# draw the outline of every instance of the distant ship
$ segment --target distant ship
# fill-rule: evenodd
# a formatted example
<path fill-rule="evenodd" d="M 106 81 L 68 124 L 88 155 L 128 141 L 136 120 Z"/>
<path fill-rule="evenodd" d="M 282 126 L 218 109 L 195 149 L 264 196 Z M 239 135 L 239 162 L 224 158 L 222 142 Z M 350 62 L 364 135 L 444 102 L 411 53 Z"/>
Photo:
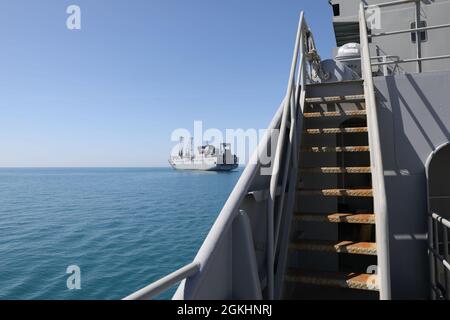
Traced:
<path fill-rule="evenodd" d="M 209 144 L 198 147 L 198 154 L 195 154 L 192 138 L 189 148 L 185 148 L 184 139 L 180 137 L 180 148 L 177 156 L 173 156 L 168 160 L 173 169 L 178 170 L 187 170 L 210 171 L 231 171 L 238 168 L 239 158 L 231 152 L 231 145 L 227 143 L 222 143 L 219 148 Z"/>

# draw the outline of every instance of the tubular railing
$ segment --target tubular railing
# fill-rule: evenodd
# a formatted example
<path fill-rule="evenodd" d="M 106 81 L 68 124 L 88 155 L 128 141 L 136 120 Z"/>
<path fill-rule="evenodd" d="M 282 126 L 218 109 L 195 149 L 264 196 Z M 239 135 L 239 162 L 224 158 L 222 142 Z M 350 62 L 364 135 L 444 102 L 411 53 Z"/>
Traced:
<path fill-rule="evenodd" d="M 374 205 L 376 216 L 376 237 L 378 257 L 378 271 L 380 290 L 380 299 L 385 300 L 391 299 L 390 272 L 388 218 L 384 171 L 382 158 L 379 127 L 376 103 L 375 91 L 374 87 L 367 29 L 364 4 L 361 1 L 359 13 L 360 37 L 362 68 L 367 114 L 367 119 L 369 130 L 369 139 L 373 186 L 374 190 Z"/>
<path fill-rule="evenodd" d="M 292 62 L 288 84 L 279 136 L 273 164 L 272 176 L 270 182 L 267 219 L 267 278 L 268 294 L 267 299 L 272 300 L 275 296 L 275 288 L 274 281 L 277 271 L 275 269 L 277 252 L 287 249 L 281 246 L 280 236 L 281 224 L 284 217 L 292 211 L 296 186 L 296 179 L 291 178 L 297 175 L 295 174 L 298 163 L 297 155 L 299 143 L 298 142 L 298 133 L 299 111 L 303 112 L 305 93 L 305 86 L 308 75 L 311 80 L 312 76 L 314 62 L 320 62 L 315 45 L 313 36 L 306 22 L 303 11 L 300 16 Z M 281 177 L 281 193 L 277 200 L 277 190 L 280 184 Z M 283 262 L 278 261 L 279 266 L 285 266 Z M 283 174 L 280 178 L 280 172 L 283 167 Z M 282 267 L 277 272 L 284 272 Z M 284 201 L 287 194 L 288 201 Z M 289 190 L 285 190 L 289 184 Z M 289 129 L 289 136 L 286 135 Z M 276 282 L 281 282 L 278 278 Z M 290 120 L 290 126 L 287 125 Z"/>
<path fill-rule="evenodd" d="M 197 273 L 200 269 L 200 263 L 191 263 L 169 275 L 130 295 L 122 300 L 148 300 L 153 298 L 171 288 L 183 280 Z"/>
<path fill-rule="evenodd" d="M 429 243 L 430 267 L 432 297 L 433 299 L 450 300 L 450 267 L 449 242 L 448 233 L 450 229 L 450 221 L 442 217 L 435 213 L 430 213 L 429 218 L 429 235 L 428 239 Z M 443 273 L 444 283 L 440 283 L 440 274 Z M 440 235 L 439 227 L 441 225 L 442 241 L 440 241 L 439 233 Z M 443 268 L 438 268 L 440 264 Z"/>
<path fill-rule="evenodd" d="M 193 263 L 125 298 L 126 300 L 150 299 L 170 288 L 181 281 L 189 279 L 189 288 L 185 289 L 188 282 L 184 281 L 175 295 L 175 298 L 183 298 L 183 290 L 194 296 L 198 287 L 203 280 L 202 274 L 207 272 L 216 252 L 239 213 L 242 202 L 249 193 L 254 179 L 263 167 L 261 161 L 267 154 L 267 148 L 276 132 L 279 132 L 275 148 L 271 147 L 272 161 L 272 170 L 267 207 L 267 274 L 266 278 L 267 294 L 266 298 L 270 300 L 274 298 L 275 291 L 274 284 L 275 273 L 280 274 L 274 268 L 283 269 L 284 263 L 276 263 L 276 254 L 283 251 L 283 245 L 281 229 L 282 222 L 293 208 L 295 197 L 296 179 L 295 175 L 298 162 L 298 138 L 301 125 L 298 121 L 300 117 L 299 111 L 303 111 L 305 95 L 305 85 L 309 79 L 313 78 L 313 71 L 320 61 L 312 35 L 306 23 L 303 12 L 302 11 L 298 26 L 296 40 L 286 96 L 276 114 L 269 128 L 259 144 L 264 148 L 258 147 L 231 194 L 195 258 Z"/>
<path fill-rule="evenodd" d="M 377 62 L 370 64 L 373 66 L 382 66 L 394 64 L 398 65 L 399 64 L 417 62 L 417 71 L 418 73 L 422 72 L 422 62 L 426 61 L 446 59 L 450 59 L 450 55 L 442 55 L 438 56 L 422 57 L 422 42 L 420 33 L 424 31 L 441 29 L 446 28 L 450 28 L 450 24 L 445 24 L 422 27 L 420 27 L 421 23 L 421 10 L 420 8 L 421 0 L 403 0 L 399 1 L 395 1 L 377 4 L 375 5 L 363 5 L 364 10 L 367 9 L 380 8 L 405 4 L 410 3 L 415 3 L 415 28 L 400 30 L 391 31 L 369 34 L 368 38 L 372 39 L 374 38 L 402 34 L 416 33 L 416 58 L 406 59 L 400 59 L 393 61 L 389 61 L 385 60 L 381 62 Z"/>

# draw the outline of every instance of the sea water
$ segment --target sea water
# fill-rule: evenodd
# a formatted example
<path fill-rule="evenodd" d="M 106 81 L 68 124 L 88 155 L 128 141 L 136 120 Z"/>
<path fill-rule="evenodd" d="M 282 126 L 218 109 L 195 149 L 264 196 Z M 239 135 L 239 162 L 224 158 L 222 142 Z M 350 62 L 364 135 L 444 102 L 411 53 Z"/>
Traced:
<path fill-rule="evenodd" d="M 202 243 L 241 174 L 242 170 L 226 173 L 177 171 L 169 169 L 0 169 L 0 299 L 120 299 L 191 262 Z M 174 292 L 175 288 L 158 297 L 164 299 L 170 298 Z M 79 288 L 75 286 L 72 276 L 78 276 Z M 73 273 L 73 267 L 79 268 L 79 273 Z"/>

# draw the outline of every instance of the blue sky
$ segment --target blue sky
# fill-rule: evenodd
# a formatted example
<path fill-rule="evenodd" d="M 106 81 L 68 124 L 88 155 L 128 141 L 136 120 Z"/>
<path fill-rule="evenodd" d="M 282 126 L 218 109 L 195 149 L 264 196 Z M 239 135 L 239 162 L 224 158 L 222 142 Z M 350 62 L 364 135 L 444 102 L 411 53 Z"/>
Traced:
<path fill-rule="evenodd" d="M 111 0 L 1 0 L 0 5 L 0 167 L 133 167 L 166 166 L 168 156 L 175 143 L 171 141 L 171 133 L 178 128 L 192 129 L 195 120 L 202 120 L 206 128 L 265 129 L 285 93 L 299 11 L 304 10 L 323 58 L 329 57 L 335 44 L 331 21 L 331 10 L 326 0 Z M 80 5 L 82 13 L 82 30 L 69 31 L 66 27 L 66 8 L 72 4 Z"/>

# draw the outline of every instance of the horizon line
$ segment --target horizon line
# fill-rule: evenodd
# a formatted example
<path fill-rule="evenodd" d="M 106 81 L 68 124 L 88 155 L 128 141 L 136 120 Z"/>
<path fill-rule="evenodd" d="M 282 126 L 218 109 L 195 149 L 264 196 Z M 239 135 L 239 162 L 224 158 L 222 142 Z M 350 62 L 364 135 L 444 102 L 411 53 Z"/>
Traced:
<path fill-rule="evenodd" d="M 0 166 L 0 169 L 154 169 L 171 168 L 171 166 Z M 247 165 L 242 164 L 238 166 L 240 167 L 244 167 Z"/>

